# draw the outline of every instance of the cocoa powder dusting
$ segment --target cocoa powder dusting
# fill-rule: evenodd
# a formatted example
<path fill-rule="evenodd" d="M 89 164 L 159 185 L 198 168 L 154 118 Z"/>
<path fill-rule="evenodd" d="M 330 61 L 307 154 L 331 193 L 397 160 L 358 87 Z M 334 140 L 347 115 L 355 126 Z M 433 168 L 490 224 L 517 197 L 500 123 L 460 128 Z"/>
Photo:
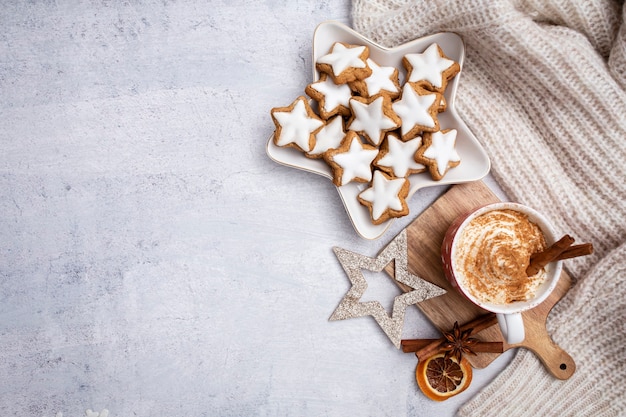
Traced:
<path fill-rule="evenodd" d="M 533 277 L 527 277 L 526 272 L 531 254 L 544 249 L 546 245 L 544 236 L 539 227 L 528 219 L 527 215 L 514 210 L 506 209 L 491 211 L 475 218 L 464 228 L 455 259 L 455 267 L 464 277 L 466 285 L 474 296 L 483 301 L 500 304 L 526 300 L 532 297 L 536 289 L 545 280 L 545 271 L 541 271 Z"/>

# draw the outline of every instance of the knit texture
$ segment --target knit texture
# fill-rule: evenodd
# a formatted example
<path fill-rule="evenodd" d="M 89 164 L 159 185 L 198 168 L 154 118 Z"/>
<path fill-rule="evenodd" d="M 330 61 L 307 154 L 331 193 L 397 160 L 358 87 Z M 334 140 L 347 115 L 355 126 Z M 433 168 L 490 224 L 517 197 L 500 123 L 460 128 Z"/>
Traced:
<path fill-rule="evenodd" d="M 490 384 L 458 412 L 463 416 L 562 416 L 577 415 L 609 416 L 624 414 L 626 399 L 620 388 L 626 378 L 626 270 L 626 52 L 626 27 L 621 3 L 607 0 L 576 1 L 566 0 L 459 0 L 425 1 L 353 0 L 353 24 L 356 30 L 380 44 L 391 47 L 428 34 L 444 31 L 456 32 L 463 37 L 466 47 L 466 57 L 456 97 L 457 110 L 485 148 L 491 158 L 493 175 L 510 199 L 533 207 L 546 214 L 560 234 L 570 233 L 579 242 L 593 242 L 595 251 L 594 255 L 566 261 L 566 269 L 575 282 L 574 287 L 549 315 L 547 327 L 554 340 L 574 358 L 578 369 L 569 380 L 561 381 L 552 377 L 531 352 L 521 349 L 507 368 Z"/>

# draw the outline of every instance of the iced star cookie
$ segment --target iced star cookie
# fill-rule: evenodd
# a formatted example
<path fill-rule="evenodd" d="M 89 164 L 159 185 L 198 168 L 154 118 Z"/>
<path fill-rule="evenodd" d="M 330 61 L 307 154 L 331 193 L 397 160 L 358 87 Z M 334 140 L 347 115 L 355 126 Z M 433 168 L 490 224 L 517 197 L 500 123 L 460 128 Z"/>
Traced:
<path fill-rule="evenodd" d="M 318 102 L 318 110 L 321 118 L 326 120 L 335 115 L 350 116 L 351 112 L 349 105 L 349 101 L 352 96 L 352 92 L 350 88 L 347 84 L 343 84 L 337 85 L 327 74 L 322 73 L 319 80 L 308 85 L 305 89 L 307 95 Z"/>
<path fill-rule="evenodd" d="M 333 176 L 333 183 L 337 186 L 342 186 L 352 181 L 363 182 L 369 182 L 372 178 L 372 162 L 376 157 L 379 151 L 378 148 L 362 143 L 357 133 L 353 131 L 348 131 L 340 147 L 336 149 L 331 149 L 324 154 L 324 159 L 331 168 Z"/>
<path fill-rule="evenodd" d="M 374 161 L 374 165 L 386 173 L 394 177 L 401 178 L 416 173 L 420 173 L 426 171 L 426 166 L 416 161 L 415 158 L 416 153 L 422 144 L 422 137 L 417 137 L 407 141 L 402 141 L 395 133 L 389 133 L 386 137 L 382 144 L 378 155 Z"/>
<path fill-rule="evenodd" d="M 381 67 L 371 59 L 367 59 L 367 64 L 372 70 L 371 75 L 364 79 L 355 81 L 350 83 L 350 87 L 362 97 L 371 97 L 380 94 L 389 96 L 392 100 L 400 96 L 399 72 L 397 68 L 393 67 Z"/>
<path fill-rule="evenodd" d="M 378 95 L 370 98 L 354 97 L 350 100 L 350 106 L 352 110 L 352 116 L 349 120 L 348 124 L 348 128 L 361 134 L 373 145 L 379 146 L 387 132 L 397 129 L 401 125 L 401 120 L 392 108 L 392 103 L 389 97 L 382 95 Z"/>
<path fill-rule="evenodd" d="M 315 134 L 323 127 L 324 123 L 315 113 L 310 106 L 307 99 L 303 96 L 299 96 L 290 106 L 273 108 L 271 111 L 271 116 L 275 125 L 274 142 L 277 146 L 284 147 L 294 147 L 304 152 L 310 151 L 313 147 L 315 143 Z"/>
<path fill-rule="evenodd" d="M 315 144 L 312 150 L 306 153 L 305 156 L 312 158 L 322 158 L 324 153 L 328 150 L 338 148 L 343 140 L 345 136 L 344 122 L 342 116 L 335 116 L 335 117 L 327 121 L 325 126 L 315 135 Z"/>
<path fill-rule="evenodd" d="M 423 132 L 430 132 L 439 130 L 439 124 L 437 115 L 441 105 L 441 94 L 435 92 L 431 92 L 420 87 L 409 83 L 405 83 L 402 90 L 402 94 L 400 99 L 393 102 L 392 109 L 401 118 L 401 135 L 403 140 L 409 140 L 419 135 Z"/>
<path fill-rule="evenodd" d="M 369 56 L 369 47 L 361 45 L 351 45 L 339 42 L 336 42 L 329 53 L 318 58 L 316 62 L 316 69 L 321 72 L 329 74 L 336 84 L 344 84 L 365 78 L 371 75 L 372 71 L 367 64 L 367 60 Z"/>
<path fill-rule="evenodd" d="M 369 209 L 372 222 L 377 225 L 383 223 L 391 218 L 400 217 L 407 215 L 409 211 L 406 201 L 410 187 L 409 182 L 406 178 L 394 178 L 380 171 L 376 170 L 373 175 L 373 179 L 370 187 L 361 192 L 358 196 L 358 201 Z"/>
<path fill-rule="evenodd" d="M 449 129 L 430 133 L 425 133 L 423 139 L 424 143 L 416 155 L 416 160 L 423 163 L 428 166 L 432 179 L 438 181 L 442 179 L 449 169 L 459 165 L 461 160 L 456 150 L 456 137 L 457 131 L 454 129 Z"/>
<path fill-rule="evenodd" d="M 407 71 L 407 82 L 416 83 L 432 91 L 443 93 L 449 80 L 453 78 L 460 70 L 460 65 L 455 61 L 445 56 L 441 48 L 436 43 L 432 43 L 424 52 L 405 55 L 402 60 L 403 65 Z"/>

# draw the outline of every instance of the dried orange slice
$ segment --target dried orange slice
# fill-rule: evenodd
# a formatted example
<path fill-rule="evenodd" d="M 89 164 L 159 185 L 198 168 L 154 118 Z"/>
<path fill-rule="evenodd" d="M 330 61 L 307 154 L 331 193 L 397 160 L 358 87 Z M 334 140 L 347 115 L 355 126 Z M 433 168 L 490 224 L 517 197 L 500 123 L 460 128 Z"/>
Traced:
<path fill-rule="evenodd" d="M 455 357 L 446 358 L 444 353 L 438 353 L 422 361 L 419 361 L 416 370 L 416 378 L 418 385 L 424 394 L 429 398 L 436 401 L 443 401 L 462 392 L 470 385 L 472 378 L 472 369 L 471 365 L 467 359 L 462 357 L 459 363 Z"/>

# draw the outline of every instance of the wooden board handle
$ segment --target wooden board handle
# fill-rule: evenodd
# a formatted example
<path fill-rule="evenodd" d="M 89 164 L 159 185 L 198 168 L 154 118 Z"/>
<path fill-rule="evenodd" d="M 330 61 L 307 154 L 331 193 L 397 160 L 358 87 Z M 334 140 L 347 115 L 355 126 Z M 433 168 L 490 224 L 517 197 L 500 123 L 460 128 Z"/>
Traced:
<path fill-rule="evenodd" d="M 534 352 L 548 371 L 551 374 L 558 379 L 565 380 L 571 377 L 574 373 L 576 369 L 576 365 L 574 359 L 551 339 L 550 335 L 544 330 L 543 335 L 535 335 L 536 337 L 530 340 L 526 340 L 522 346 Z"/>

